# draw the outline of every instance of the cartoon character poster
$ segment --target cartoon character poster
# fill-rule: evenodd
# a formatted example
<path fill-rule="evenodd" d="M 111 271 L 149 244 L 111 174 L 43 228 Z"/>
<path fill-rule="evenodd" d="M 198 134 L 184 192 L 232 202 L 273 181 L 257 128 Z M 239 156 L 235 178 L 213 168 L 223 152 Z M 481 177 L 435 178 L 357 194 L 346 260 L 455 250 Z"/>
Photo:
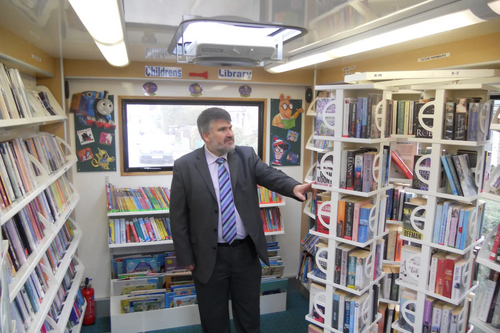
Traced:
<path fill-rule="evenodd" d="M 291 166 L 300 165 L 300 155 L 302 143 L 301 130 L 303 113 L 302 104 L 302 100 L 293 100 L 288 96 L 281 94 L 279 99 L 271 99 L 271 124 L 270 157 L 271 165 L 280 166 Z"/>
<path fill-rule="evenodd" d="M 115 132 L 116 126 L 113 117 L 114 106 L 113 103 L 113 96 L 108 94 L 108 92 L 86 91 L 73 95 L 69 112 L 74 112 L 75 131 L 75 142 L 78 159 L 77 166 L 77 172 L 87 172 L 116 171 L 116 165 Z"/>

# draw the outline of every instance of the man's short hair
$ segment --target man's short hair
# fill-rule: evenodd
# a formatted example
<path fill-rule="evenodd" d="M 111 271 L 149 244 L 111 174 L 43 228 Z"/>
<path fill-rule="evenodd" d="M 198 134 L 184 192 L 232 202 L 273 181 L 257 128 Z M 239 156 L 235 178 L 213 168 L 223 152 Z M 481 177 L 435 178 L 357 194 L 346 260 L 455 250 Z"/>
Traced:
<path fill-rule="evenodd" d="M 204 110 L 197 118 L 197 126 L 201 137 L 203 140 L 203 133 L 210 133 L 210 128 L 211 122 L 215 120 L 224 120 L 231 123 L 231 117 L 229 113 L 225 110 L 221 108 L 216 107 L 212 107 Z"/>

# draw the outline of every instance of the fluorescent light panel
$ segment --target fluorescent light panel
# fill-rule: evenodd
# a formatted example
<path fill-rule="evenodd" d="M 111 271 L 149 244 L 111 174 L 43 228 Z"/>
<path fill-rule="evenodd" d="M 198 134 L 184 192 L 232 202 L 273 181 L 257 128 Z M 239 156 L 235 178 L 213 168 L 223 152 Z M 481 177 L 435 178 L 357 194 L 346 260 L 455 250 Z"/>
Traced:
<path fill-rule="evenodd" d="M 96 43 L 104 57 L 111 65 L 120 67 L 125 66 L 129 63 L 126 46 L 125 42 L 120 10 L 117 0 L 69 0 L 76 13 Z"/>
<path fill-rule="evenodd" d="M 314 62 L 314 55 L 291 60 L 287 63 L 271 67 L 266 68 L 267 71 L 274 73 L 279 73 L 295 69 L 312 65 L 334 59 L 384 47 L 419 38 L 475 24 L 483 21 L 476 16 L 469 10 L 462 11 L 446 15 L 414 24 L 360 40 L 343 46 L 340 46 L 319 54 L 318 61 Z"/>

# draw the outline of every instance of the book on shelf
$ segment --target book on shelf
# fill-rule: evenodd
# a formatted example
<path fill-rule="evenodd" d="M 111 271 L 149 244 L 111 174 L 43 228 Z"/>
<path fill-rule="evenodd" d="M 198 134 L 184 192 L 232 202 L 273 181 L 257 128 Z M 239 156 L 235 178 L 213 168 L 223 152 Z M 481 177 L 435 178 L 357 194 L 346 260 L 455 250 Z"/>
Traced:
<path fill-rule="evenodd" d="M 419 114 L 423 113 L 425 115 L 434 115 L 434 105 L 429 105 L 423 110 L 425 103 L 420 102 L 415 104 L 414 121 L 415 138 L 421 138 L 432 139 L 432 132 L 426 129 L 422 125 L 419 120 Z M 423 124 L 430 128 L 433 128 L 434 122 L 433 118 L 423 118 Z"/>
<path fill-rule="evenodd" d="M 106 188 L 108 211 L 111 212 L 139 211 L 156 210 L 165 210 L 169 209 L 170 201 L 170 192 L 168 188 L 164 187 L 141 187 L 137 189 L 127 188 L 115 188 L 113 184 L 107 183 Z"/>
<path fill-rule="evenodd" d="M 416 230 L 411 221 L 411 216 L 414 210 L 421 206 L 426 206 L 428 201 L 424 198 L 416 198 L 411 198 L 409 202 L 405 202 L 403 208 L 403 236 L 418 239 L 420 240 L 424 238 L 420 231 Z M 415 218 L 413 222 L 420 230 L 424 230 L 424 223 L 422 220 L 425 216 L 425 210 L 420 210 L 415 214 Z"/>
<path fill-rule="evenodd" d="M 334 127 L 335 123 L 334 118 L 330 115 L 334 115 L 336 112 L 335 107 L 336 109 L 335 103 L 330 103 L 335 100 L 332 98 L 322 98 L 318 97 L 316 101 L 316 135 L 321 136 L 335 136 L 334 130 L 330 127 Z"/>
<path fill-rule="evenodd" d="M 311 283 L 309 293 L 310 291 L 309 304 L 309 316 L 320 323 L 324 323 L 325 308 L 326 300 L 326 288 L 319 284 L 315 283 Z"/>
<path fill-rule="evenodd" d="M 421 248 L 408 245 L 402 247 L 401 255 L 400 278 L 403 282 L 411 285 L 418 286 L 418 278 L 420 274 L 420 270 L 421 258 L 420 259 Z"/>
<path fill-rule="evenodd" d="M 424 159 L 419 163 L 419 159 L 425 155 L 420 154 L 414 156 L 413 178 L 412 181 L 412 188 L 420 190 L 428 190 L 428 184 L 420 179 L 417 175 L 418 174 L 424 179 L 428 181 L 430 176 L 430 171 L 428 170 L 418 170 L 417 168 L 417 164 L 418 162 L 420 167 L 424 167 L 428 168 L 431 167 L 431 160 L 429 155 L 429 158 Z"/>

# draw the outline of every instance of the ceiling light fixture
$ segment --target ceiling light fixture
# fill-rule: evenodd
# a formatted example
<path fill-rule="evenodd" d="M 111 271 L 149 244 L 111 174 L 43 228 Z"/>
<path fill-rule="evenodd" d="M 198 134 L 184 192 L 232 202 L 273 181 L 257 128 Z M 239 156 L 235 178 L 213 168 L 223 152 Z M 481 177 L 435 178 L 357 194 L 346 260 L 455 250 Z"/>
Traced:
<path fill-rule="evenodd" d="M 500 0 L 495 0 L 490 2 L 489 1 L 488 5 L 490 8 L 498 14 L 500 15 Z"/>
<path fill-rule="evenodd" d="M 463 9 L 465 3 L 470 6 L 471 2 L 464 1 L 460 6 L 455 5 L 448 7 L 441 7 L 439 11 L 440 15 L 434 14 L 434 18 L 428 18 L 433 13 L 423 13 L 408 20 L 398 21 L 388 25 L 327 45 L 305 53 L 290 57 L 287 63 L 275 65 L 271 64 L 264 66 L 267 71 L 273 73 L 279 73 L 316 64 L 337 58 L 343 57 L 380 48 L 455 29 L 479 23 L 484 21 L 469 9 Z M 316 53 L 320 55 L 317 62 L 311 61 L 303 61 L 307 59 L 313 60 Z M 492 13 L 488 13 L 480 16 L 487 16 Z"/>
<path fill-rule="evenodd" d="M 93 39 L 103 55 L 110 64 L 114 66 L 121 67 L 128 65 L 129 61 L 128 57 L 124 31 L 123 10 L 120 0 L 69 0 L 73 8 Z"/>

